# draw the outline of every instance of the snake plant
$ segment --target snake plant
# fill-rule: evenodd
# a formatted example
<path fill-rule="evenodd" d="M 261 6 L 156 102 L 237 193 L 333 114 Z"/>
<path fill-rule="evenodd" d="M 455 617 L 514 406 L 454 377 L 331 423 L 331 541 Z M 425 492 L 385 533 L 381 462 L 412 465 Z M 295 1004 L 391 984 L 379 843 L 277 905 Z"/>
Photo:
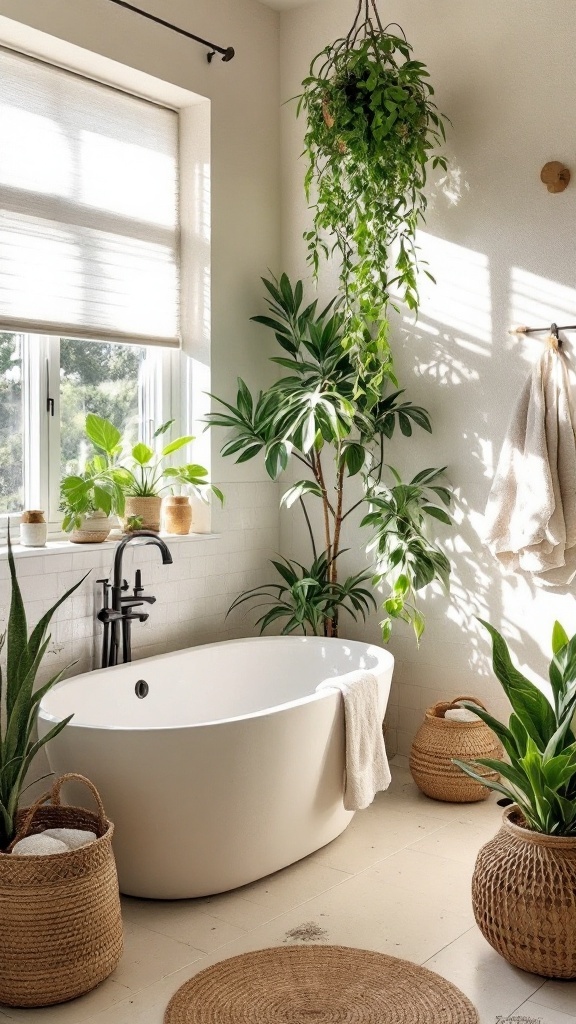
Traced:
<path fill-rule="evenodd" d="M 576 837 L 576 738 L 572 729 L 576 713 L 576 634 L 571 639 L 559 623 L 555 623 L 552 636 L 552 659 L 548 668 L 552 701 L 533 683 L 521 674 L 514 666 L 505 640 L 491 625 L 480 620 L 492 637 L 494 670 L 513 708 L 508 727 L 471 702 L 460 702 L 487 724 L 501 740 L 509 760 L 478 759 L 470 764 L 459 760 L 454 761 L 465 773 L 482 784 L 504 795 L 519 807 L 527 826 L 534 831 L 549 835 Z M 501 782 L 491 781 L 474 770 L 478 764 L 499 772 Z"/>
<path fill-rule="evenodd" d="M 41 740 L 35 737 L 38 710 L 41 699 L 62 677 L 69 666 L 57 673 L 44 685 L 34 691 L 37 673 L 51 639 L 46 631 L 56 610 L 83 583 L 84 577 L 64 594 L 41 619 L 29 635 L 24 604 L 17 578 L 9 531 L 8 532 L 8 558 L 11 581 L 11 602 L 7 629 L 0 637 L 0 653 L 6 648 L 5 680 L 0 665 L 0 850 L 7 849 L 14 836 L 18 805 L 27 773 L 37 753 L 67 725 L 73 715 L 58 723 Z"/>

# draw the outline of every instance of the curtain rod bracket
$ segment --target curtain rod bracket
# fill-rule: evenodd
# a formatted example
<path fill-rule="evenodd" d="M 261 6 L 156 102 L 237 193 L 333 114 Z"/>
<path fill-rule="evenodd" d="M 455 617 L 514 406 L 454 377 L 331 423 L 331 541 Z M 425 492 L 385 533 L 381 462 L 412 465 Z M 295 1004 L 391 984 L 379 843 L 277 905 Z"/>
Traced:
<path fill-rule="evenodd" d="M 212 63 L 214 56 L 218 53 L 222 54 L 222 62 L 229 62 L 235 57 L 235 51 L 233 47 L 222 47 L 203 38 L 179 27 L 155 15 L 153 15 L 123 0 L 109 0 L 109 2 L 147 19 L 185 37 L 201 44 L 209 49 L 207 56 L 208 63 Z"/>

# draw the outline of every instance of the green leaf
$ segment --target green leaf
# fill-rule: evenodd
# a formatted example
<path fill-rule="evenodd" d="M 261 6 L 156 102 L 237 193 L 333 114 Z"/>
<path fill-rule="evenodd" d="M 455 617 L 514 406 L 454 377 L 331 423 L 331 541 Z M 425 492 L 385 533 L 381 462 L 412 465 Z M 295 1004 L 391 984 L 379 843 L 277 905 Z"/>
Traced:
<path fill-rule="evenodd" d="M 447 525 L 452 526 L 452 520 L 450 516 L 440 508 L 434 506 L 424 505 L 422 511 L 426 514 L 438 520 Z"/>
<path fill-rule="evenodd" d="M 479 620 L 492 636 L 493 652 L 493 667 L 517 716 L 525 727 L 528 734 L 541 749 L 545 749 L 550 738 L 556 732 L 556 719 L 552 708 L 543 693 L 513 666 L 506 642 L 496 629 L 480 618 Z"/>
<path fill-rule="evenodd" d="M 144 466 L 150 463 L 154 457 L 154 453 L 153 449 L 143 443 L 138 443 L 132 450 L 132 456 L 135 462 L 142 466 Z"/>
<path fill-rule="evenodd" d="M 557 621 L 555 621 L 552 634 L 552 646 L 553 654 L 556 656 L 569 644 L 569 639 L 562 625 Z"/>
<path fill-rule="evenodd" d="M 322 498 L 323 492 L 319 485 L 315 481 L 305 480 L 298 482 L 287 490 L 282 497 L 281 501 L 281 505 L 285 505 L 287 508 L 291 508 L 299 499 L 306 495 L 313 495 Z"/>
<path fill-rule="evenodd" d="M 181 437 L 171 442 L 162 449 L 161 456 L 162 458 L 166 457 L 183 448 L 194 440 L 194 437 L 190 436 L 184 436 L 186 437 Z"/>
<path fill-rule="evenodd" d="M 155 431 L 153 437 L 155 439 L 164 434 L 167 433 L 176 420 L 170 419 L 159 426 Z"/>
<path fill-rule="evenodd" d="M 110 456 L 116 452 L 121 441 L 121 433 L 110 421 L 91 413 L 86 418 L 85 430 L 88 437 L 96 447 L 100 449 Z"/>

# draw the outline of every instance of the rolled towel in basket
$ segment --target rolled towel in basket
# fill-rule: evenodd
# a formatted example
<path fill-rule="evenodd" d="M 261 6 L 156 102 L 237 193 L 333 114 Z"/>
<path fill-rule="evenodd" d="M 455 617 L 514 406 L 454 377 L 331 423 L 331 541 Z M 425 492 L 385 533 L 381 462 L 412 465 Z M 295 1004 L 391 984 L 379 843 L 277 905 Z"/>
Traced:
<path fill-rule="evenodd" d="M 39 856 L 66 853 L 83 847 L 96 840 L 97 836 L 94 832 L 86 830 L 61 828 L 52 828 L 37 834 L 28 836 L 16 843 L 11 852 L 21 856 Z"/>
<path fill-rule="evenodd" d="M 51 837 L 64 843 L 69 850 L 75 850 L 87 845 L 96 840 L 97 836 L 93 831 L 77 829 L 63 828 L 55 828 L 45 830 L 42 835 Z"/>
<path fill-rule="evenodd" d="M 445 711 L 444 716 L 445 719 L 461 722 L 478 722 L 479 720 L 478 716 L 466 708 L 452 708 Z"/>
<path fill-rule="evenodd" d="M 27 836 L 16 843 L 12 850 L 12 854 L 20 856 L 46 856 L 65 853 L 69 852 L 68 847 L 61 841 L 43 833 Z"/>
<path fill-rule="evenodd" d="M 370 671 L 358 670 L 339 677 L 325 679 L 315 690 L 335 689 L 340 690 L 343 696 L 346 740 L 346 778 L 344 798 L 344 808 L 354 811 L 365 809 L 372 803 L 377 792 L 387 789 L 392 781 L 384 743 L 378 678 Z"/>

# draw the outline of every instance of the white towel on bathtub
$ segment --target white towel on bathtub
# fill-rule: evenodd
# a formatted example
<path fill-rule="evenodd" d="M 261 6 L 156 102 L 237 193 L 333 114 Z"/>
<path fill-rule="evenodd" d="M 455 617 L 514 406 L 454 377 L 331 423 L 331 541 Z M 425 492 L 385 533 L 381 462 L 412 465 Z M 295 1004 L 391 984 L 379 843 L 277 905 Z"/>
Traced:
<path fill-rule="evenodd" d="M 380 710 L 379 687 L 377 677 L 369 671 L 358 670 L 339 677 L 327 679 L 318 685 L 317 690 L 336 689 L 341 691 L 344 703 L 346 743 L 346 773 L 344 805 L 347 810 L 363 810 L 372 803 L 377 792 L 387 789 L 392 781 L 385 748 Z"/>

